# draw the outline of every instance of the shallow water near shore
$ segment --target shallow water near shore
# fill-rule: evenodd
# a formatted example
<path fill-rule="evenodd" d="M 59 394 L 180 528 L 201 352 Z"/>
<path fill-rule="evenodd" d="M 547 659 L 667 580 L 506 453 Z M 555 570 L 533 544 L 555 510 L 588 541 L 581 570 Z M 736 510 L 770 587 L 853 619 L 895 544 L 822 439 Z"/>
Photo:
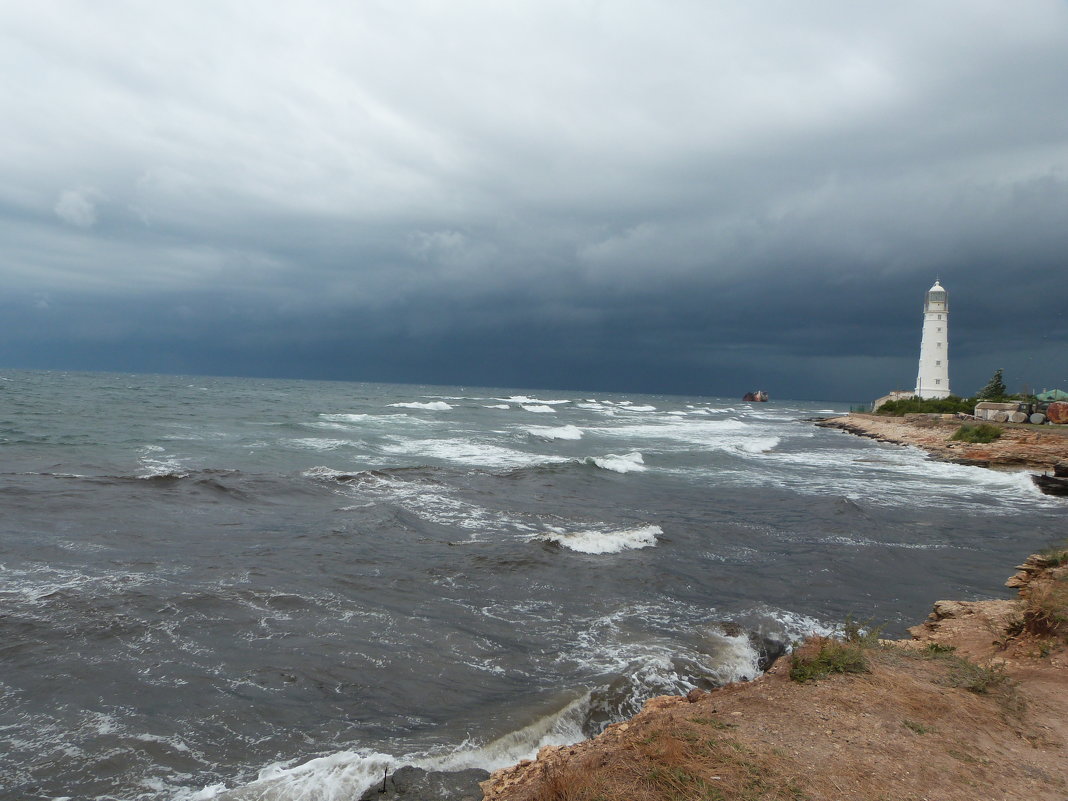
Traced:
<path fill-rule="evenodd" d="M 6 371 L 0 387 L 0 693 L 0 798 L 348 799 L 402 762 L 438 768 L 499 767 L 530 755 L 540 744 L 574 741 L 636 711 L 646 698 L 755 676 L 758 653 L 736 626 L 785 643 L 853 617 L 887 622 L 892 635 L 922 619 L 937 598 L 1009 597 L 1001 585 L 1019 559 L 1063 535 L 1064 501 L 1040 495 L 1026 475 L 929 461 L 922 452 L 816 428 L 807 419 L 846 411 L 842 405 L 502 389 Z"/>

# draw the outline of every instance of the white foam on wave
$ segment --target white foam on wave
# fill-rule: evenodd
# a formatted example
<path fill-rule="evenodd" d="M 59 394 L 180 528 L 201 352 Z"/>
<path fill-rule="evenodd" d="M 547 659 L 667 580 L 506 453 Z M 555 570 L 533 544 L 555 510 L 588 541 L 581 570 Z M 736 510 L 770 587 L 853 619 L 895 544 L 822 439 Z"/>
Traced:
<path fill-rule="evenodd" d="M 938 542 L 910 543 L 904 542 L 885 542 L 863 537 L 850 537 L 839 535 L 832 535 L 823 537 L 815 536 L 806 541 L 838 545 L 858 547 L 884 547 L 911 550 L 940 550 L 949 547 L 945 542 Z"/>
<path fill-rule="evenodd" d="M 620 473 L 641 472 L 648 469 L 640 452 L 633 452 L 621 455 L 609 454 L 603 457 L 587 457 L 586 462 L 600 468 Z"/>
<path fill-rule="evenodd" d="M 352 473 L 348 473 L 324 466 L 315 466 L 301 472 L 301 475 L 308 478 L 325 479 L 335 479 L 352 475 Z"/>
<path fill-rule="evenodd" d="M 229 790 L 224 784 L 215 784 L 194 792 L 182 792 L 175 797 L 175 801 L 291 801 L 296 798 L 305 801 L 349 801 L 360 796 L 382 778 L 384 772 L 394 770 L 402 764 L 394 756 L 375 752 L 343 751 L 293 766 L 289 763 L 276 763 L 263 768 L 255 781 Z"/>
<path fill-rule="evenodd" d="M 781 637 L 788 645 L 813 636 L 831 637 L 841 633 L 839 626 L 826 623 L 810 616 L 788 610 L 761 606 L 743 613 L 742 618 L 750 616 L 756 620 L 747 620 L 746 624 L 755 629 L 758 633 L 765 634 L 772 632 Z"/>
<path fill-rule="evenodd" d="M 540 399 L 521 395 L 517 395 L 506 398 L 498 398 L 497 400 L 507 401 L 511 403 L 520 404 L 560 405 L 572 402 L 567 399 Z"/>
<path fill-rule="evenodd" d="M 511 409 L 511 405 L 504 403 L 500 404 L 494 404 L 484 405 L 484 408 L 506 410 Z"/>
<path fill-rule="evenodd" d="M 534 759 L 541 748 L 548 745 L 569 745 L 583 740 L 582 723 L 589 710 L 591 696 L 588 692 L 525 726 L 482 745 L 466 742 L 460 745 L 431 752 L 414 753 L 399 757 L 375 751 L 343 751 L 294 766 L 290 763 L 276 763 L 261 770 L 257 779 L 243 786 L 230 789 L 219 783 L 199 790 L 179 792 L 174 801 L 351 801 L 381 782 L 384 774 L 408 765 L 432 771 L 459 771 L 473 767 L 493 771 L 513 765 L 524 759 Z"/>
<path fill-rule="evenodd" d="M 647 412 L 656 411 L 657 407 L 650 405 L 628 405 L 626 408 L 627 411 L 640 412 Z"/>
<path fill-rule="evenodd" d="M 426 521 L 467 532 L 469 537 L 462 543 L 472 543 L 499 537 L 503 531 L 516 531 L 526 532 L 534 529 L 522 516 L 508 515 L 498 510 L 492 510 L 452 496 L 447 487 L 379 475 L 369 472 L 356 473 L 348 491 L 363 498 L 381 498 L 402 508 Z M 317 467 L 304 472 L 305 476 L 328 479 L 349 476 L 327 467 Z M 364 503 L 344 509 L 364 508 Z"/>
<path fill-rule="evenodd" d="M 980 501 L 989 514 L 1012 514 L 1020 507 L 1052 506 L 1057 504 L 1057 499 L 1042 494 L 1026 471 L 1004 471 L 932 460 L 921 449 L 865 442 L 862 447 L 847 450 L 825 449 L 773 453 L 764 458 L 772 459 L 787 468 L 767 474 L 753 473 L 748 476 L 737 476 L 748 484 L 761 484 L 773 480 L 778 484 L 805 494 L 833 494 L 864 502 L 886 506 L 935 507 L 971 506 Z"/>
<path fill-rule="evenodd" d="M 653 547 L 657 544 L 657 536 L 663 534 L 661 526 L 647 525 L 634 528 L 617 530 L 592 530 L 569 532 L 554 527 L 547 533 L 540 535 L 540 539 L 557 543 L 567 549 L 586 554 L 607 554 Z"/>
<path fill-rule="evenodd" d="M 775 449 L 779 445 L 781 441 L 779 437 L 771 436 L 765 437 L 756 437 L 731 443 L 725 447 L 741 453 L 752 454 L 762 454 L 767 453 Z"/>
<path fill-rule="evenodd" d="M 382 426 L 391 427 L 399 425 L 422 427 L 433 423 L 418 417 L 401 412 L 378 415 L 355 413 L 341 413 L 319 414 L 320 420 L 306 424 L 310 427 L 317 428 L 349 429 L 357 425 L 362 428 L 369 426 Z"/>
<path fill-rule="evenodd" d="M 363 443 L 350 440 L 338 439 L 316 438 L 296 438 L 288 441 L 293 445 L 299 448 L 320 451 L 326 451 L 335 450 L 342 447 L 362 445 Z"/>
<path fill-rule="evenodd" d="M 139 462 L 144 472 L 138 474 L 138 478 L 157 478 L 165 476 L 173 476 L 184 477 L 188 475 L 182 462 L 178 457 L 172 454 L 166 454 L 164 448 L 154 445 L 146 445 L 139 451 Z"/>
<path fill-rule="evenodd" d="M 521 405 L 521 408 L 526 411 L 534 413 L 556 413 L 556 410 L 551 406 L 542 404 L 540 405 Z"/>
<path fill-rule="evenodd" d="M 525 429 L 530 435 L 550 441 L 555 440 L 580 440 L 583 435 L 582 430 L 573 425 L 566 425 L 561 427 L 554 427 L 530 426 Z"/>
<path fill-rule="evenodd" d="M 358 422 L 362 422 L 373 419 L 373 416 L 368 414 L 345 413 L 327 414 L 325 413 L 318 416 L 324 420 L 334 422 L 348 422 L 353 423 Z"/>
<path fill-rule="evenodd" d="M 767 426 L 758 426 L 736 419 L 712 420 L 689 416 L 683 417 L 667 414 L 661 418 L 641 423 L 607 426 L 595 429 L 597 433 L 609 436 L 657 440 L 663 443 L 672 443 L 666 446 L 673 450 L 694 450 L 705 448 L 746 455 L 762 454 L 779 446 L 782 438 L 769 432 Z"/>
<path fill-rule="evenodd" d="M 533 454 L 489 443 L 462 439 L 412 439 L 382 446 L 382 450 L 387 453 L 419 456 L 474 466 L 494 468 L 512 468 L 564 462 L 565 458 L 561 457 Z"/>
<path fill-rule="evenodd" d="M 403 402 L 388 404 L 391 407 L 436 411 L 446 411 L 450 410 L 454 407 L 443 401 L 430 401 L 428 402 Z"/>

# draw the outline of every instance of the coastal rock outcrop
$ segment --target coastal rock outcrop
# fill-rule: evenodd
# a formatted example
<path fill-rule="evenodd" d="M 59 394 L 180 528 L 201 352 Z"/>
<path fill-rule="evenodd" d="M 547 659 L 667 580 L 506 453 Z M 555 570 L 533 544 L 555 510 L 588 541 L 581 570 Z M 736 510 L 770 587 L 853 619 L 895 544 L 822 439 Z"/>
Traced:
<path fill-rule="evenodd" d="M 398 769 L 386 777 L 382 783 L 366 791 L 359 801 L 481 801 L 483 794 L 480 783 L 487 780 L 491 774 L 487 771 L 473 768 L 455 772 L 429 771 L 411 766 L 406 766 Z"/>
<path fill-rule="evenodd" d="M 1049 427 L 1034 428 L 1003 426 L 1000 438 L 993 442 L 977 444 L 950 440 L 963 422 L 951 416 L 935 415 L 908 415 L 904 418 L 854 413 L 846 416 L 828 418 L 815 422 L 818 427 L 839 429 L 855 435 L 874 439 L 881 442 L 919 447 L 927 451 L 933 459 L 973 466 L 1049 470 L 1057 463 L 1068 460 L 1068 429 Z"/>

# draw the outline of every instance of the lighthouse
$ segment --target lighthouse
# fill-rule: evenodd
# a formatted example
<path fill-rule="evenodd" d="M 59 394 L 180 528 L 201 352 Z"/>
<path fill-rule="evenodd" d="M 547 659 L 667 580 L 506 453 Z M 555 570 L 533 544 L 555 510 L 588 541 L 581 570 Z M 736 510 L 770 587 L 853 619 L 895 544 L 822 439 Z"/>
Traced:
<path fill-rule="evenodd" d="M 921 398 L 944 398 L 950 395 L 948 364 L 948 299 L 946 291 L 937 280 L 925 295 L 924 314 L 918 373 L 915 395 Z"/>

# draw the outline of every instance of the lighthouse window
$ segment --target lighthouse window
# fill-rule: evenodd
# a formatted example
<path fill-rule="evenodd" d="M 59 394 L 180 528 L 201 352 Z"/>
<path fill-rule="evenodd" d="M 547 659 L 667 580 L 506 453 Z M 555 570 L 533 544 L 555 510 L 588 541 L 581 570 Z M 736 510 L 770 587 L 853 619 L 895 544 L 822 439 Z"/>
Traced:
<path fill-rule="evenodd" d="M 937 332 L 942 332 L 942 328 L 940 327 L 938 327 L 937 330 Z"/>
<path fill-rule="evenodd" d="M 942 343 L 941 342 L 937 342 L 936 345 L 936 347 L 941 348 Z"/>
<path fill-rule="evenodd" d="M 938 314 L 937 317 L 938 320 L 940 320 L 942 319 L 942 315 L 940 314 Z"/>
<path fill-rule="evenodd" d="M 935 384 L 938 385 L 940 384 L 940 379 L 935 379 Z"/>
<path fill-rule="evenodd" d="M 935 364 L 936 366 L 940 366 L 941 365 L 941 361 L 940 360 L 936 360 Z"/>

